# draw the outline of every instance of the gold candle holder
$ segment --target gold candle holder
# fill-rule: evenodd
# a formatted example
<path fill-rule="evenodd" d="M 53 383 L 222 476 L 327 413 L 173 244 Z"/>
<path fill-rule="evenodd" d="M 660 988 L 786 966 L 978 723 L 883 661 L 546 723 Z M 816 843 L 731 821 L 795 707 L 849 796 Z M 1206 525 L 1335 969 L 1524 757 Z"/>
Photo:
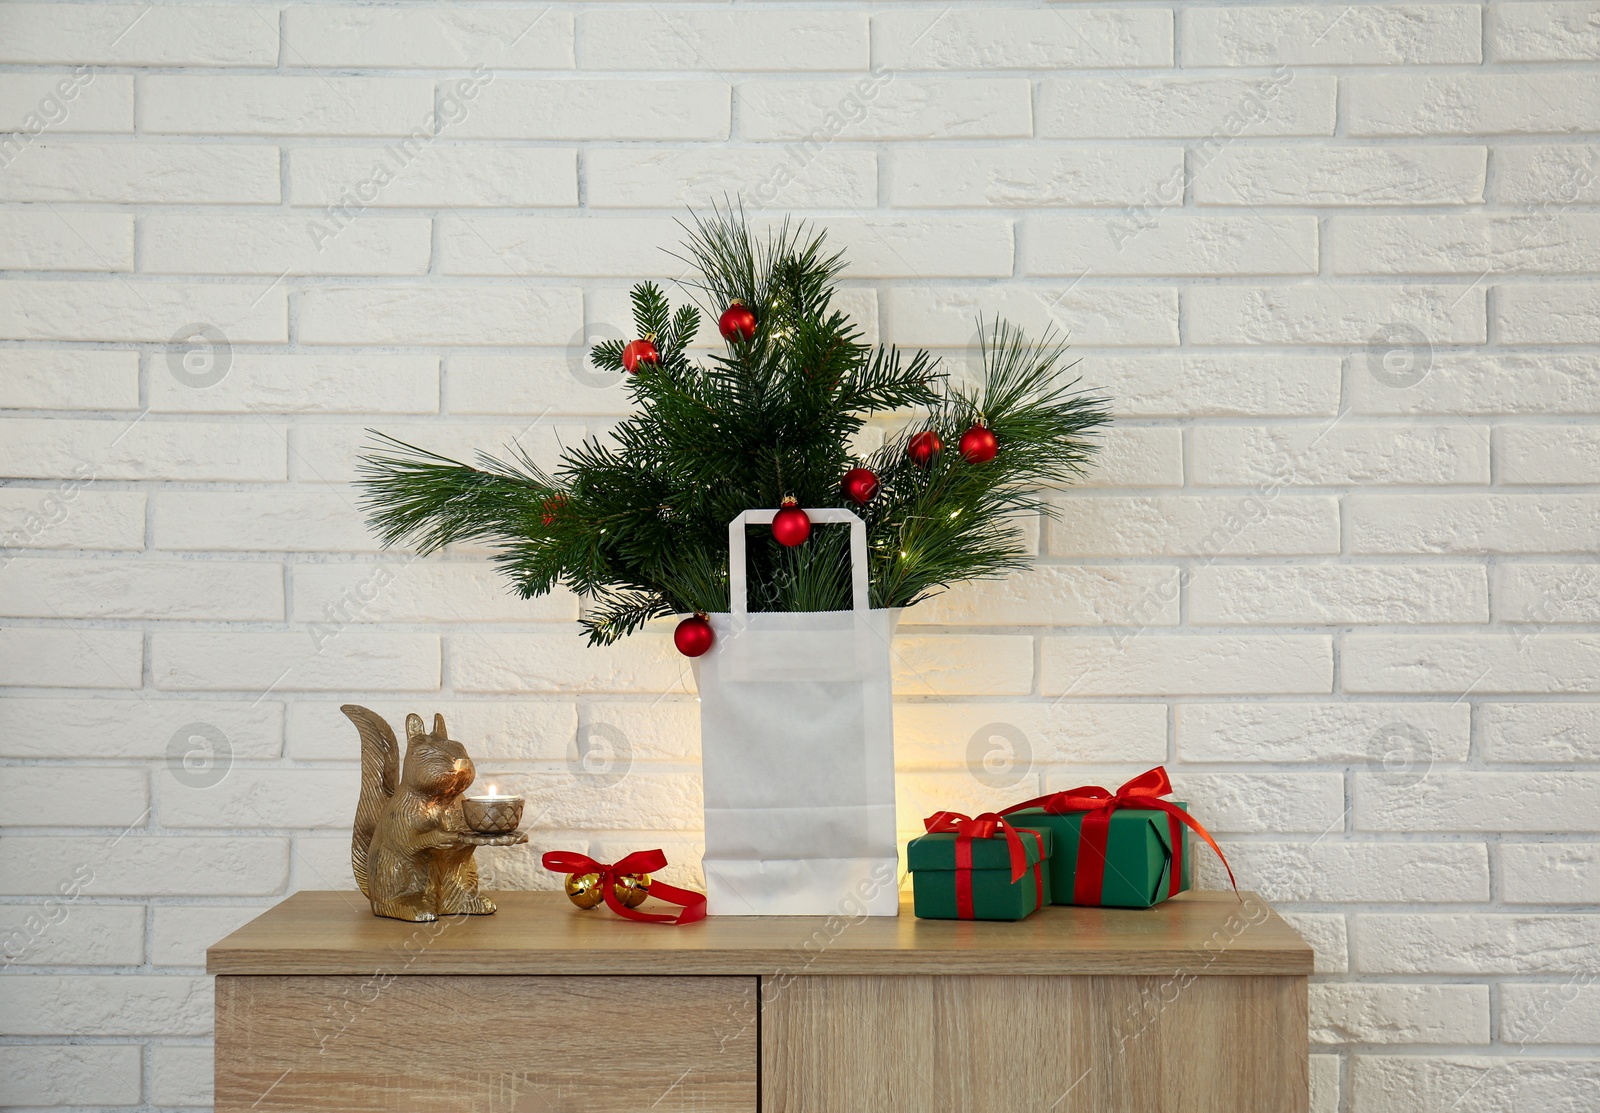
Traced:
<path fill-rule="evenodd" d="M 524 800 L 521 796 L 496 793 L 496 785 L 490 784 L 485 794 L 462 796 L 462 808 L 465 821 L 472 830 L 481 834 L 495 835 L 513 833 L 520 824 L 523 812 Z"/>

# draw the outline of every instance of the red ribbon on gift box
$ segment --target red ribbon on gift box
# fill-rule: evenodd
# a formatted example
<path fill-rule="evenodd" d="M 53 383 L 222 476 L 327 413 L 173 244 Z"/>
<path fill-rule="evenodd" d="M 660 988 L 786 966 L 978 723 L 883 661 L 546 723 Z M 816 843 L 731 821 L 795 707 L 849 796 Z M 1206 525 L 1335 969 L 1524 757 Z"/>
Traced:
<path fill-rule="evenodd" d="M 667 859 L 661 849 L 632 852 L 614 864 L 601 863 L 581 853 L 565 851 L 553 851 L 543 854 L 542 863 L 546 869 L 565 874 L 581 874 L 596 873 L 600 875 L 604 902 L 613 912 L 625 918 L 641 922 L 685 924 L 704 919 L 706 914 L 706 896 L 652 879 L 648 888 L 649 895 L 683 907 L 683 911 L 676 916 L 641 912 L 626 906 L 615 895 L 615 885 L 619 875 L 653 873 L 667 866 Z"/>
<path fill-rule="evenodd" d="M 1167 813 L 1172 851 L 1168 896 L 1176 895 L 1181 889 L 1183 840 L 1179 828 L 1180 823 L 1193 830 L 1218 854 L 1237 893 L 1237 885 L 1223 852 L 1208 831 L 1182 808 L 1159 798 L 1173 791 L 1165 766 L 1158 766 L 1125 782 L 1114 794 L 1099 786 L 1082 786 L 1039 797 L 1005 808 L 1001 816 L 1037 806 L 1054 815 L 1083 812 L 1074 887 L 1074 904 L 1099 905 L 1103 891 L 1111 813 L 1123 808 L 1160 810 Z"/>
<path fill-rule="evenodd" d="M 1043 905 L 1043 875 L 1044 857 L 1039 833 L 1031 830 L 1019 831 L 997 813 L 983 813 L 976 817 L 969 817 L 961 813 L 942 811 L 925 819 L 925 830 L 929 833 L 953 833 L 957 835 L 955 846 L 957 901 L 958 919 L 975 919 L 972 892 L 972 840 L 992 838 L 997 831 L 1003 834 L 1007 842 L 1011 868 L 1011 883 L 1019 881 L 1027 872 L 1026 850 L 1021 839 L 1022 834 L 1034 839 L 1037 861 L 1034 868 L 1037 908 Z"/>

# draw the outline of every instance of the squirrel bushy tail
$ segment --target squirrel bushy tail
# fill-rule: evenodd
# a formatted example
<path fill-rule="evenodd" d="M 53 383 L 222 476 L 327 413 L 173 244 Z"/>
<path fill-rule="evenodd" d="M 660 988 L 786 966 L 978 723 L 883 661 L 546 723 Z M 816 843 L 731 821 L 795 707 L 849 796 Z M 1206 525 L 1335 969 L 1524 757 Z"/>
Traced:
<path fill-rule="evenodd" d="M 397 741 L 392 730 L 382 717 L 358 705 L 342 705 L 341 710 L 357 727 L 361 742 L 361 788 L 352 839 L 352 864 L 354 875 L 363 894 L 370 898 L 367 870 L 368 851 L 380 813 L 397 788 L 399 779 L 399 757 Z"/>

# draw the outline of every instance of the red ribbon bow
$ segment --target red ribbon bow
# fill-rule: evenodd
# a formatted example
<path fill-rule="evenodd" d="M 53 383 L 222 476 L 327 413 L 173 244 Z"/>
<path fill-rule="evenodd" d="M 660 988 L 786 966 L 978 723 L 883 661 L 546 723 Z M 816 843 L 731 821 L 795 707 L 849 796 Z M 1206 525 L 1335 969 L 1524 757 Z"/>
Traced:
<path fill-rule="evenodd" d="M 553 851 L 543 854 L 542 863 L 546 869 L 565 874 L 581 874 L 596 873 L 600 875 L 604 902 L 613 912 L 625 918 L 641 922 L 685 924 L 704 919 L 706 914 L 706 897 L 702 894 L 672 886 L 653 878 L 648 889 L 649 895 L 683 907 L 683 911 L 676 916 L 641 912 L 626 906 L 615 895 L 615 885 L 619 875 L 653 873 L 667 866 L 667 860 L 662 849 L 633 852 L 611 865 L 598 862 L 584 854 L 570 851 Z"/>
<path fill-rule="evenodd" d="M 1157 766 L 1125 782 L 1114 794 L 1100 786 L 1082 786 L 1035 798 L 1003 809 L 1002 816 L 1032 807 L 1042 807 L 1050 814 L 1085 813 L 1081 822 L 1079 851 L 1074 884 L 1074 904 L 1099 905 L 1103 889 L 1111 813 L 1124 808 L 1161 810 L 1168 814 L 1172 851 L 1168 896 L 1176 895 L 1181 889 L 1183 840 L 1178 825 L 1182 824 L 1194 831 L 1212 848 L 1222 862 L 1237 893 L 1237 885 L 1223 852 L 1208 831 L 1182 808 L 1159 798 L 1173 791 L 1165 766 Z"/>
<path fill-rule="evenodd" d="M 955 851 L 958 918 L 973 919 L 975 915 L 972 893 L 972 840 L 992 838 L 999 831 L 1007 841 L 1011 870 L 1011 882 L 1015 883 L 1023 878 L 1027 871 L 1026 850 L 1021 838 L 1024 834 L 1033 837 L 1037 859 L 1034 869 L 1037 907 L 1043 904 L 1043 871 L 1044 858 L 1040 836 L 1035 830 L 1019 831 L 1008 823 L 999 813 L 983 813 L 974 818 L 952 811 L 940 811 L 924 820 L 926 833 L 956 833 Z"/>

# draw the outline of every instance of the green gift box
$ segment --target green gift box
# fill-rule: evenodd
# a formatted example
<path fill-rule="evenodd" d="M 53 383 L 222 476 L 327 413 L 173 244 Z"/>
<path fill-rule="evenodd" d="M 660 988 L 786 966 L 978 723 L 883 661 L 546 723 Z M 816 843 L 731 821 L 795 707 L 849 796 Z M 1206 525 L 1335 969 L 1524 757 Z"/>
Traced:
<path fill-rule="evenodd" d="M 1105 853 L 1106 865 L 1099 900 L 1075 900 L 1075 888 L 1082 850 L 1081 827 L 1086 813 L 1051 814 L 1038 806 L 1007 813 L 1007 819 L 1016 825 L 1048 829 L 1054 837 L 1054 850 L 1046 864 L 1055 903 L 1140 908 L 1153 906 L 1168 897 L 1174 847 L 1172 843 L 1172 821 L 1166 812 L 1154 809 L 1120 808 L 1110 814 Z M 1191 855 L 1187 827 L 1178 823 L 1180 891 L 1191 888 Z M 1187 812 L 1186 802 L 1170 801 L 1175 806 Z"/>
<path fill-rule="evenodd" d="M 954 832 L 928 833 L 909 841 L 906 859 L 913 878 L 914 913 L 917 917 L 940 919 L 1019 920 L 1051 901 L 1052 879 L 1049 864 L 1054 839 L 1048 827 L 1015 825 L 1026 855 L 1027 872 L 1013 883 L 1010 849 L 1003 831 L 988 838 L 970 838 L 971 868 L 958 870 L 957 841 L 963 837 Z M 962 898 L 970 886 L 971 916 L 961 915 Z"/>

